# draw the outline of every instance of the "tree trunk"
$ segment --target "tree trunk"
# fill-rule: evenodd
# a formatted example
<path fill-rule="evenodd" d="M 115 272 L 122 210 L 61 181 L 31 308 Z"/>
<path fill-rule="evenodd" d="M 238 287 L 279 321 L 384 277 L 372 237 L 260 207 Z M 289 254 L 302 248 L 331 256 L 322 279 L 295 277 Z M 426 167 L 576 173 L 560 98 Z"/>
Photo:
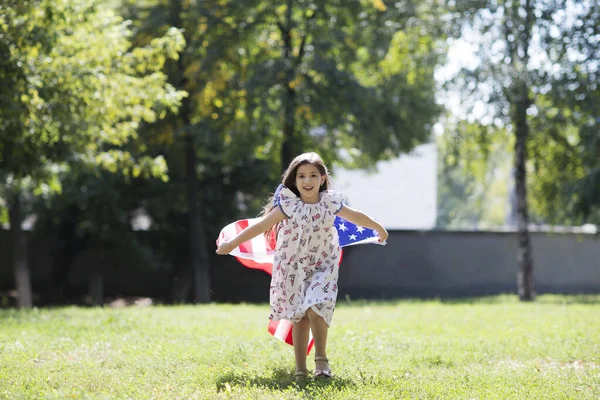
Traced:
<path fill-rule="evenodd" d="M 192 285 L 190 284 L 193 280 L 193 274 L 190 268 L 186 266 L 182 265 L 177 267 L 173 274 L 172 282 L 171 295 L 171 299 L 172 303 L 176 304 L 180 304 L 185 303 L 189 300 L 189 296 Z"/>
<path fill-rule="evenodd" d="M 202 218 L 199 204 L 196 169 L 196 158 L 195 147 L 190 133 L 186 133 L 185 141 L 186 151 L 186 183 L 189 212 L 189 237 L 190 261 L 192 268 L 194 280 L 194 299 L 196 303 L 206 303 L 210 302 L 210 278 L 204 236 L 201 224 Z"/>
<path fill-rule="evenodd" d="M 285 118 L 283 130 L 283 141 L 281 151 L 281 162 L 282 170 L 285 170 L 299 151 L 296 137 L 295 136 L 295 110 L 296 92 L 288 86 L 286 89 L 285 108 Z"/>
<path fill-rule="evenodd" d="M 69 219 L 61 221 L 56 227 L 57 232 L 54 247 L 54 253 L 52 270 L 47 293 L 50 297 L 49 299 L 52 304 L 61 304 L 67 301 L 69 294 L 68 276 L 72 266 L 78 255 L 85 249 L 90 238 L 90 235 L 79 236 L 77 232 L 77 221 L 78 211 L 74 206 L 71 210 Z"/>
<path fill-rule="evenodd" d="M 193 274 L 194 286 L 194 299 L 196 303 L 205 303 L 210 302 L 210 269 L 202 222 L 201 210 L 198 193 L 198 182 L 196 170 L 197 160 L 195 145 L 191 132 L 190 105 L 190 97 L 182 99 L 182 105 L 179 111 L 180 119 L 179 131 L 183 132 L 185 151 L 185 173 L 187 197 L 189 210 L 188 228 L 190 265 Z M 181 0 L 171 0 L 171 22 L 174 27 L 183 27 L 181 16 L 183 12 Z M 173 83 L 177 88 L 185 90 L 187 85 L 187 79 L 185 75 L 185 50 L 180 56 L 177 62 L 179 81 Z M 185 32 L 186 42 L 190 41 L 189 33 Z"/>
<path fill-rule="evenodd" d="M 104 298 L 103 293 L 104 295 L 103 275 L 98 272 L 92 272 L 88 275 L 89 285 L 89 294 L 91 301 L 92 306 L 102 306 L 104 303 Z"/>
<path fill-rule="evenodd" d="M 283 54 L 284 52 L 284 61 L 287 69 L 286 72 L 285 86 L 284 113 L 283 140 L 281 150 L 281 162 L 282 170 L 286 169 L 293 159 L 300 151 L 300 144 L 295 131 L 296 93 L 293 84 L 295 77 L 295 61 L 293 53 L 293 49 L 291 33 L 292 27 L 292 10 L 293 2 L 288 0 L 287 9 L 286 26 L 279 25 L 284 43 Z"/>
<path fill-rule="evenodd" d="M 517 254 L 518 266 L 517 281 L 519 297 L 522 301 L 530 301 L 535 299 L 535 289 L 533 273 L 533 267 L 532 252 L 529 232 L 528 227 L 529 221 L 528 214 L 526 164 L 527 158 L 527 141 L 529 134 L 529 128 L 527 122 L 527 111 L 529 104 L 526 84 L 522 83 L 519 92 L 520 92 L 519 101 L 515 101 L 513 119 L 515 130 L 515 141 L 514 174 L 516 189 L 517 217 L 518 235 L 518 247 Z"/>
<path fill-rule="evenodd" d="M 510 56 L 512 72 L 512 84 L 508 99 L 511 106 L 511 119 L 515 136 L 514 159 L 514 175 L 517 212 L 516 218 L 518 231 L 517 236 L 518 241 L 517 258 L 518 263 L 517 282 L 519 296 L 522 301 L 531 301 L 535 299 L 532 252 L 528 226 L 529 222 L 527 198 L 527 186 L 526 163 L 528 158 L 527 151 L 527 144 L 529 133 L 529 129 L 527 121 L 527 111 L 532 103 L 529 91 L 528 76 L 529 49 L 531 41 L 531 35 L 534 17 L 534 8 L 531 0 L 523 2 L 507 3 L 504 7 L 505 20 L 503 26 L 506 38 L 505 42 Z"/>
<path fill-rule="evenodd" d="M 10 225 L 13 243 L 13 264 L 17 296 L 17 304 L 19 308 L 31 308 L 33 305 L 31 281 L 30 273 L 27 256 L 27 243 L 25 234 L 21 227 L 23 217 L 22 215 L 20 193 L 15 192 L 9 202 L 9 213 Z"/>

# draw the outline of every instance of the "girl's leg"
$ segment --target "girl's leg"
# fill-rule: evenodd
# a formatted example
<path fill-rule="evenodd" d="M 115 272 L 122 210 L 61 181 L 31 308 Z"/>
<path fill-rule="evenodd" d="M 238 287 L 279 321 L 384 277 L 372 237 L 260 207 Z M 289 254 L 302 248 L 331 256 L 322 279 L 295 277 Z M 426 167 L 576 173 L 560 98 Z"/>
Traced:
<path fill-rule="evenodd" d="M 330 368 L 327 360 L 326 362 L 326 346 L 327 342 L 328 326 L 321 316 L 319 316 L 311 307 L 307 313 L 310 320 L 310 325 L 313 336 L 315 348 L 316 370 L 325 370 Z"/>
<path fill-rule="evenodd" d="M 306 314 L 301 321 L 293 325 L 292 331 L 292 335 L 294 346 L 294 350 L 296 365 L 296 371 L 307 371 L 307 367 L 306 362 L 310 328 L 311 324 L 309 319 Z"/>

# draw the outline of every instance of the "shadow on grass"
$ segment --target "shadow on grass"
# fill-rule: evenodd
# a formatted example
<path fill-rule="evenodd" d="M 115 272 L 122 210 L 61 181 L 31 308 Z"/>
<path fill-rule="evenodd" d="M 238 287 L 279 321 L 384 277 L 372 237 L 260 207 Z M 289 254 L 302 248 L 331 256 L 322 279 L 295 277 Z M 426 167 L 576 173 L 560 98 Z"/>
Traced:
<path fill-rule="evenodd" d="M 306 378 L 295 378 L 292 372 L 287 369 L 281 368 L 275 368 L 265 375 L 259 376 L 249 373 L 240 373 L 232 372 L 224 373 L 216 379 L 217 391 L 225 391 L 235 386 L 242 387 L 257 387 L 275 390 L 283 390 L 290 387 L 294 387 L 301 391 L 308 391 L 315 388 L 319 388 L 330 387 L 336 390 L 356 385 L 352 379 L 337 377 L 335 375 L 331 378 L 314 378 L 310 375 Z"/>

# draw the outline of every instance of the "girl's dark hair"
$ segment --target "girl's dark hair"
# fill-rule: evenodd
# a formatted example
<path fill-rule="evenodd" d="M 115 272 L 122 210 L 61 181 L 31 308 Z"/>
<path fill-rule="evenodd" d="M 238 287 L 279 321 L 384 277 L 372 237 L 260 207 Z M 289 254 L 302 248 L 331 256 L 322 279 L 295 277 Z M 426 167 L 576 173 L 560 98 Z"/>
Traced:
<path fill-rule="evenodd" d="M 318 170 L 321 175 L 326 177 L 319 189 L 319 193 L 330 188 L 330 177 L 328 169 L 319 155 L 314 152 L 308 152 L 299 155 L 294 158 L 283 174 L 281 183 L 293 192 L 296 196 L 301 197 L 295 182 L 298 168 L 303 165 L 308 164 L 314 165 Z M 265 216 L 275 208 L 274 201 L 274 195 L 271 194 L 260 215 Z M 278 231 L 282 224 L 280 223 L 270 229 L 269 231 L 265 232 L 268 242 L 270 239 L 273 243 Z"/>

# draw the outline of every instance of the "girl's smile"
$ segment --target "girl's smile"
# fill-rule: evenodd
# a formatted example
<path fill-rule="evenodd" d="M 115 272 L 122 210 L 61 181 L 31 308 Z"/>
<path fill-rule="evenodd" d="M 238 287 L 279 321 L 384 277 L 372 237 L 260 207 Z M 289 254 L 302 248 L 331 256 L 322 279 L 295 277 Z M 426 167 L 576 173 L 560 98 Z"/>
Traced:
<path fill-rule="evenodd" d="M 295 183 L 300 195 L 301 200 L 307 203 L 315 203 L 319 202 L 319 189 L 324 181 L 325 177 L 321 175 L 317 167 L 312 164 L 304 164 L 299 166 L 297 170 Z"/>

